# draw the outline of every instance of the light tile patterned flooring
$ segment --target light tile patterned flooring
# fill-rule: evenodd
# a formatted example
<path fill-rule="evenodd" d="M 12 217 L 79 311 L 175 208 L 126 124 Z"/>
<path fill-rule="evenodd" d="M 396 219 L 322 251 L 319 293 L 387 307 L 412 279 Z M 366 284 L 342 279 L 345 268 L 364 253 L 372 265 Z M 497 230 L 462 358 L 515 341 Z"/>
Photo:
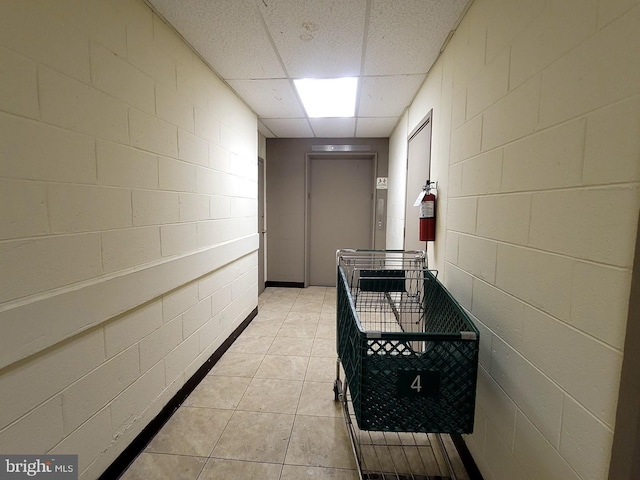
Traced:
<path fill-rule="evenodd" d="M 340 405 L 333 400 L 333 382 L 336 376 L 335 331 L 335 288 L 311 287 L 304 289 L 267 288 L 259 298 L 259 313 L 121 478 L 125 480 L 144 479 L 207 480 L 237 479 L 246 480 L 300 480 L 307 479 L 356 480 L 358 476 Z"/>

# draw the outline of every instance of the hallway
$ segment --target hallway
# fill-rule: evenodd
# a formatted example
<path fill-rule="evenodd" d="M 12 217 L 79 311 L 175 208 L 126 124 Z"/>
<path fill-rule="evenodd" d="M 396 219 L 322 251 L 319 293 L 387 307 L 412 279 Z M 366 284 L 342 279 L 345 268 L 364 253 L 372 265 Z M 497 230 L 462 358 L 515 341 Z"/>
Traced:
<path fill-rule="evenodd" d="M 485 480 L 637 480 L 640 476 L 640 314 L 640 0 L 475 0 L 441 41 L 432 41 L 427 5 L 455 5 L 465 0 L 380 0 L 292 2 L 285 0 L 11 0 L 0 3 L 0 418 L 0 455 L 34 456 L 43 462 L 74 455 L 78 480 L 113 480 L 144 450 L 125 478 L 354 478 L 355 465 L 331 387 L 335 376 L 333 293 L 328 288 L 260 290 L 265 286 L 301 287 L 310 283 L 311 226 L 312 160 L 329 153 L 375 156 L 369 187 L 374 190 L 369 208 L 374 249 L 415 249 L 420 210 L 412 204 L 419 192 L 407 179 L 437 181 L 436 236 L 426 245 L 428 264 L 480 331 L 474 430 L 458 444 L 472 478 L 474 465 Z M 336 120 L 309 118 L 293 92 L 294 80 L 315 76 L 326 66 L 334 68 L 333 53 L 351 53 L 350 69 L 361 76 L 357 115 Z M 162 3 L 203 23 L 206 45 L 223 55 L 211 63 L 159 9 Z M 425 55 L 421 42 L 432 44 L 437 60 L 421 72 L 397 70 L 394 61 Z M 264 78 L 229 74 L 224 67 L 264 67 Z M 431 138 L 423 156 L 412 142 L 428 120 Z M 185 5 L 220 8 L 214 22 Z M 392 76 L 419 89 L 391 88 Z M 353 37 L 325 50 L 315 48 L 343 36 Z M 331 235 L 352 224 L 321 229 Z M 414 37 L 394 19 L 413 25 Z M 174 411 L 164 430 L 150 440 Z M 323 264 L 334 266 L 333 251 Z M 294 59 L 305 61 L 286 71 Z"/>
<path fill-rule="evenodd" d="M 211 480 L 235 478 L 269 480 L 295 480 L 307 478 L 341 480 L 357 479 L 358 475 L 340 404 L 333 400 L 332 384 L 335 378 L 335 288 L 311 287 L 306 289 L 268 288 L 259 298 L 259 312 L 257 316 L 121 478 L 125 480 L 159 478 Z M 444 475 L 443 458 L 433 456 L 431 447 L 420 447 L 420 454 L 430 475 Z M 460 480 L 467 479 L 465 473 L 458 473 Z"/>

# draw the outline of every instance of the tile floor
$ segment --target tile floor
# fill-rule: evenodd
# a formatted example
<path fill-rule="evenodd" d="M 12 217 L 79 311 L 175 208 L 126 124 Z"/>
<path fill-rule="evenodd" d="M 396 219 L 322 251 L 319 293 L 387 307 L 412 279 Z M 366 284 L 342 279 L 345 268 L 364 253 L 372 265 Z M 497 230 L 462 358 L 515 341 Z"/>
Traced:
<path fill-rule="evenodd" d="M 259 298 L 259 313 L 121 478 L 125 480 L 144 479 L 207 480 L 237 479 L 284 480 L 320 479 L 343 480 L 359 479 L 340 405 L 332 399 L 336 361 L 335 346 L 335 288 L 311 287 L 306 289 L 267 288 Z"/>

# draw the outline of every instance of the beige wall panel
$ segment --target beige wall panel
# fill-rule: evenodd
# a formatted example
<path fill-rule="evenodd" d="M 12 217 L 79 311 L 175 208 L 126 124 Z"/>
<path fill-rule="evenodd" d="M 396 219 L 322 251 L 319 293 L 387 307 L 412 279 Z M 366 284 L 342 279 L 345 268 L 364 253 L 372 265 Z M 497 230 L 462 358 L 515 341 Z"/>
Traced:
<path fill-rule="evenodd" d="M 526 308 L 525 313 L 522 353 L 533 363 L 603 422 L 609 426 L 613 425 L 614 420 L 620 369 L 622 360 L 621 353 L 584 334 L 575 331 L 564 323 L 531 308 Z"/>
<path fill-rule="evenodd" d="M 561 56 L 582 43 L 597 30 L 598 0 L 554 0 L 547 3 L 539 16 L 533 19 L 526 29 L 517 36 L 511 46 L 512 61 L 509 79 L 512 89 L 535 75 Z"/>
<path fill-rule="evenodd" d="M 583 183 L 596 185 L 605 183 L 636 182 L 640 181 L 640 128 L 640 119 L 637 114 L 640 109 L 640 95 L 636 95 L 622 101 L 595 111 L 587 116 L 587 124 L 583 178 Z"/>
<path fill-rule="evenodd" d="M 498 247 L 498 254 L 496 278 L 496 286 L 512 295 L 561 319 L 568 319 L 570 315 L 571 299 L 571 283 L 574 261 L 565 257 L 545 253 L 535 250 L 501 244 Z"/>
<path fill-rule="evenodd" d="M 449 220 L 446 227 L 450 230 L 463 233 L 474 234 L 476 229 L 476 224 L 478 204 L 478 199 L 474 197 L 463 197 L 459 198 L 449 199 L 448 204 L 448 211 L 447 213 Z"/>
<path fill-rule="evenodd" d="M 36 239 L 17 240 L 0 244 L 0 269 L 3 273 L 0 291 L 0 301 L 5 302 L 74 283 L 96 277 L 102 274 L 100 241 L 99 234 L 95 233 L 87 234 L 55 236 Z"/>
<path fill-rule="evenodd" d="M 492 344 L 493 355 L 490 374 L 492 378 L 506 393 L 518 407 L 516 411 L 524 413 L 542 434 L 548 442 L 557 446 L 560 436 L 561 430 L 560 426 L 564 394 L 558 386 L 518 352 L 499 339 L 494 337 Z"/>
<path fill-rule="evenodd" d="M 485 110 L 483 114 L 482 147 L 484 151 L 497 147 L 527 136 L 535 132 L 538 124 L 539 110 L 539 102 L 541 86 L 541 76 L 538 75 L 512 91 L 507 95 Z"/>
<path fill-rule="evenodd" d="M 523 302 L 501 290 L 482 281 L 474 279 L 472 313 L 480 319 L 492 332 L 514 348 L 519 349 L 522 345 L 522 339 L 524 324 L 524 310 L 525 306 Z"/>
<path fill-rule="evenodd" d="M 532 199 L 529 245 L 537 248 L 613 265 L 629 268 L 632 264 L 635 239 L 637 213 L 640 206 L 640 186 L 586 190 L 570 190 L 535 194 Z"/>
<path fill-rule="evenodd" d="M 101 236 L 102 244 L 102 256 L 103 270 L 108 273 L 144 264 L 161 258 L 160 237 L 160 232 L 158 227 L 142 227 L 140 228 L 114 230 L 107 232 L 103 232 Z"/>
<path fill-rule="evenodd" d="M 586 122 L 582 119 L 559 126 L 528 137 L 504 147 L 504 156 L 501 183 L 501 188 L 503 192 L 544 190 L 556 188 L 580 186 L 582 182 Z"/>
<path fill-rule="evenodd" d="M 0 112 L 0 130 L 4 133 L 3 141 L 0 145 L 0 175 L 13 178 L 92 184 L 96 184 L 96 142 L 94 138 L 57 127 Z"/>
<path fill-rule="evenodd" d="M 603 424 L 582 406 L 570 397 L 566 396 L 563 411 L 563 431 L 560 446 L 560 451 L 574 469 L 584 478 L 598 479 L 606 477 L 613 437 L 613 433 L 611 429 Z"/>
<path fill-rule="evenodd" d="M 451 134 L 451 149 L 450 158 L 452 164 L 461 161 L 478 154 L 481 150 L 482 140 L 483 116 L 477 116 L 462 125 Z"/>
<path fill-rule="evenodd" d="M 96 88 L 150 114 L 155 114 L 155 92 L 153 79 L 129 63 L 98 43 L 91 43 L 91 63 L 92 83 Z"/>
<path fill-rule="evenodd" d="M 622 269 L 586 262 L 577 262 L 574 266 L 571 316 L 570 323 L 577 328 L 595 337 L 617 349 L 622 351 L 628 310 L 629 298 L 628 294 L 631 282 L 631 273 L 626 269 Z"/>
<path fill-rule="evenodd" d="M 486 2 L 487 29 L 486 52 L 487 61 L 489 61 L 505 49 L 509 49 L 514 40 L 535 20 L 545 7 L 546 0 L 530 0 L 514 2 L 510 0 L 491 0 Z"/>
<path fill-rule="evenodd" d="M 530 228 L 529 224 L 530 220 L 531 196 L 527 194 L 518 195 L 500 195 L 482 196 L 477 199 L 477 235 L 516 244 L 524 244 L 528 241 Z"/>
<path fill-rule="evenodd" d="M 524 414 L 519 412 L 517 417 L 516 434 L 513 450 L 513 455 L 522 467 L 523 471 L 531 478 L 536 478 L 552 480 L 581 480 L 580 478 L 556 449 L 554 445 L 548 442 L 528 419 Z"/>
<path fill-rule="evenodd" d="M 505 444 L 511 445 L 513 441 L 513 437 L 515 429 L 516 413 L 516 405 L 500 386 L 496 384 L 485 369 L 480 368 L 478 374 L 477 400 L 492 427 Z"/>
<path fill-rule="evenodd" d="M 565 57 L 551 65 L 545 70 L 542 86 L 542 95 L 540 101 L 540 126 L 552 125 L 589 112 L 640 92 L 640 66 L 637 61 L 637 51 L 635 47 L 640 41 L 640 9 L 634 8 L 614 22 L 609 24 L 568 53 Z"/>
<path fill-rule="evenodd" d="M 156 155 L 123 145 L 109 142 L 97 141 L 96 148 L 98 179 L 99 184 L 104 185 L 150 189 L 158 189 L 158 159 Z"/>
<path fill-rule="evenodd" d="M 42 235 L 50 232 L 49 217 L 46 207 L 46 185 L 42 183 L 24 181 L 9 179 L 0 179 L 0 204 L 11 205 L 12 208 L 6 208 L 0 211 L 0 223 L 4 226 L 0 234 L 0 240 Z"/>
<path fill-rule="evenodd" d="M 495 472 L 493 477 L 497 480 L 525 480 L 528 478 L 517 461 L 512 457 L 511 444 L 504 441 L 493 428 L 492 424 L 488 424 L 486 438 L 485 455 L 487 463 L 495 466 L 490 472 Z"/>
<path fill-rule="evenodd" d="M 37 74 L 36 63 L 27 58 L 2 48 L 0 51 L 0 65 L 2 65 L 0 72 L 3 80 L 0 86 L 0 109 L 4 111 L 28 117 L 35 118 L 39 118 L 39 108 L 37 92 Z"/>
<path fill-rule="evenodd" d="M 93 88 L 73 78 L 42 66 L 39 70 L 39 93 L 41 116 L 43 121 L 68 129 L 106 140 L 122 143 L 128 143 L 129 137 L 127 114 L 127 104 L 107 94 Z"/>
<path fill-rule="evenodd" d="M 0 451 L 20 453 L 79 453 L 79 477 L 86 480 L 98 477 L 257 305 L 257 225 L 255 207 L 257 192 L 257 118 L 144 2 L 135 0 L 85 2 L 10 2 L 0 7 L 0 180 L 0 271 L 0 322 L 3 326 L 0 353 Z M 217 288 L 199 292 L 198 281 L 223 270 Z M 207 235 L 200 239 L 200 226 L 224 217 Z M 214 303 L 221 309 L 215 321 L 211 319 Z"/>
<path fill-rule="evenodd" d="M 496 193 L 500 193 L 503 167 L 503 153 L 502 149 L 496 149 L 484 154 L 479 155 L 468 160 L 462 163 L 461 195 L 476 195 Z M 452 165 L 450 172 L 455 168 Z"/>
<path fill-rule="evenodd" d="M 492 284 L 495 283 L 497 254 L 497 244 L 496 242 L 472 236 L 464 235 L 460 235 L 458 249 L 458 258 L 457 265 L 464 270 L 470 273 L 476 277 Z"/>
<path fill-rule="evenodd" d="M 508 93 L 509 89 L 509 82 L 510 78 L 508 74 L 510 62 L 510 49 L 505 49 L 493 58 L 469 83 L 467 87 L 466 108 L 466 118 L 470 119 L 482 112 L 488 107 L 496 102 Z"/>

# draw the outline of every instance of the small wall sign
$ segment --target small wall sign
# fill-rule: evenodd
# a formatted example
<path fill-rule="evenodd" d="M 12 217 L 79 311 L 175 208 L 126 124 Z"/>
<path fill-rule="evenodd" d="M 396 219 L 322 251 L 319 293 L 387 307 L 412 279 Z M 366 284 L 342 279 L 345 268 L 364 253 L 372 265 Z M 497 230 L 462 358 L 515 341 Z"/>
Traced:
<path fill-rule="evenodd" d="M 387 183 L 388 177 L 377 177 L 376 189 L 382 189 L 386 190 L 388 187 L 387 188 Z"/>

